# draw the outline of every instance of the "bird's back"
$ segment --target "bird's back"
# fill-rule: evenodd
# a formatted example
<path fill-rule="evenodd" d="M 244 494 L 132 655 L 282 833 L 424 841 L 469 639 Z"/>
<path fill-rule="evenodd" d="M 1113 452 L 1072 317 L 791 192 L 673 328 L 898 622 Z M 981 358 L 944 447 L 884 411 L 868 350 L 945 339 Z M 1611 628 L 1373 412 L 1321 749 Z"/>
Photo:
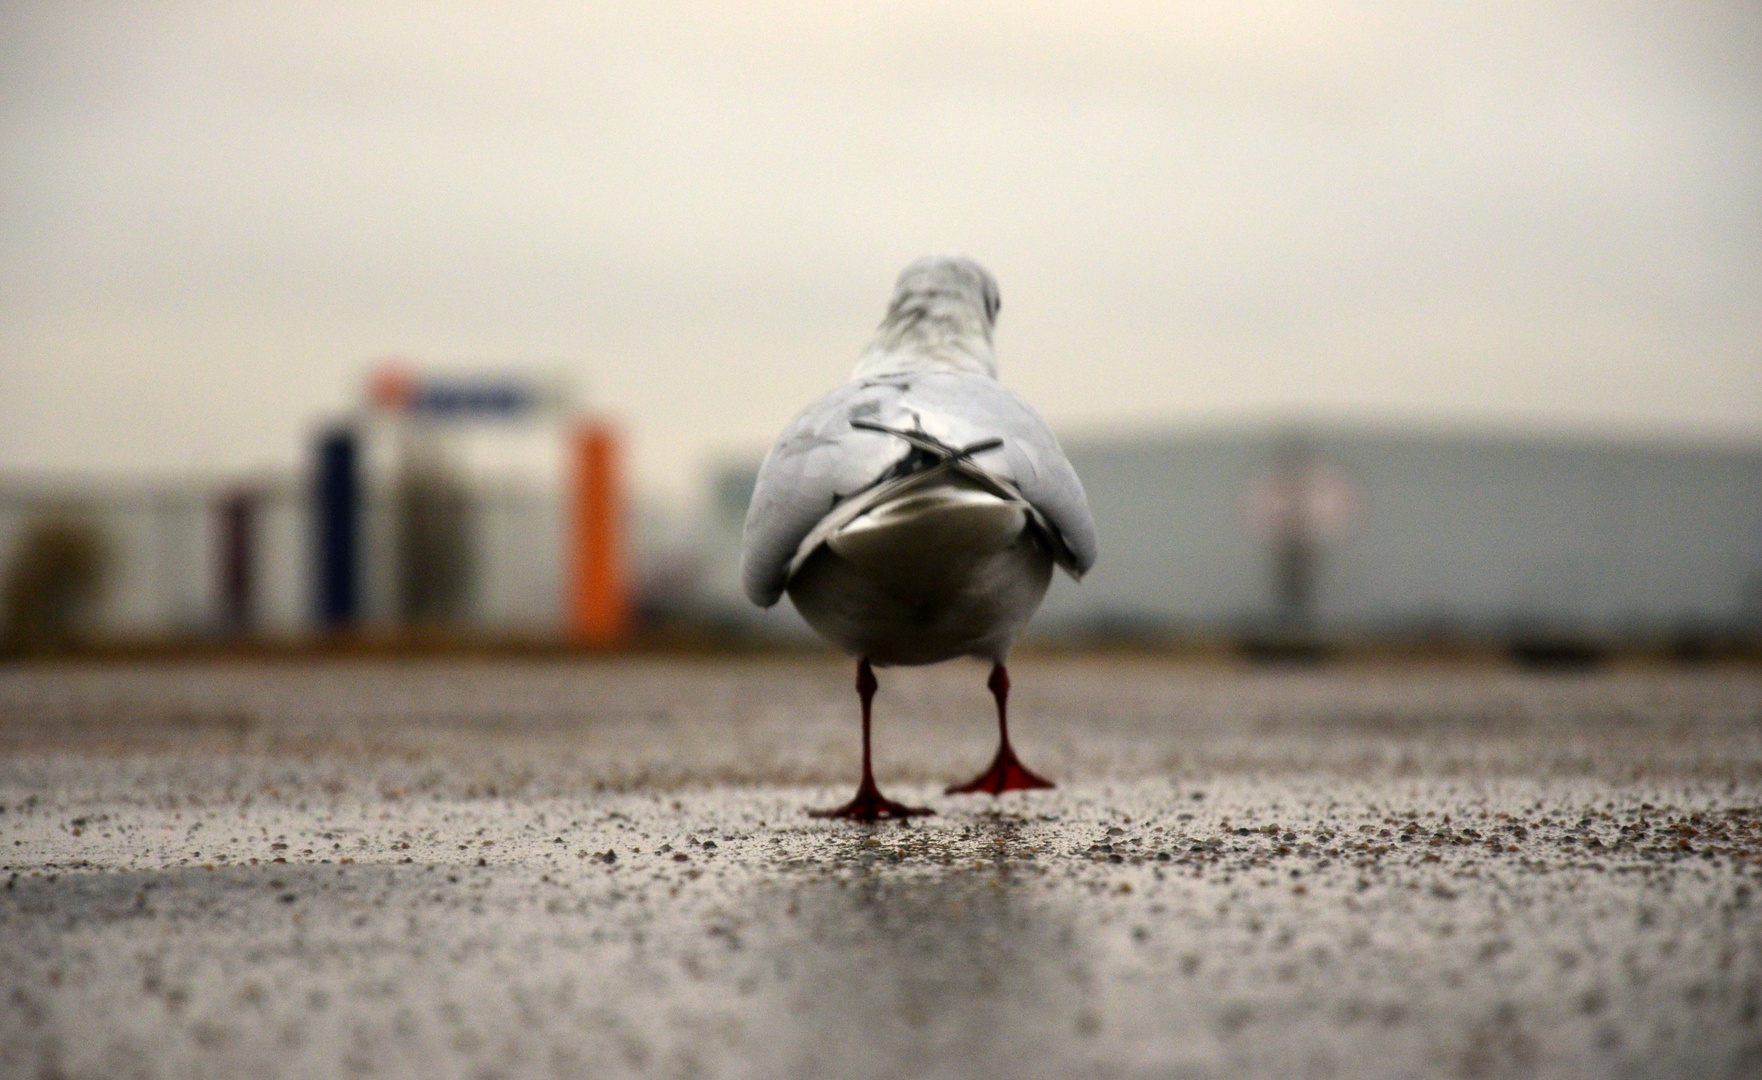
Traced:
<path fill-rule="evenodd" d="M 956 450 L 995 442 L 995 446 L 973 454 L 967 462 L 1021 498 L 1053 534 L 1053 546 L 1072 575 L 1084 573 L 1095 558 L 1095 530 L 1081 485 L 1051 431 L 1025 402 L 987 374 L 952 370 L 909 370 L 858 377 L 809 406 L 784 431 L 762 464 L 746 520 L 742 559 L 743 584 L 750 599 L 764 607 L 776 602 L 788 584 L 792 567 L 800 569 L 799 548 L 825 517 L 850 500 L 913 469 L 915 447 L 898 433 L 921 433 L 931 441 Z"/>

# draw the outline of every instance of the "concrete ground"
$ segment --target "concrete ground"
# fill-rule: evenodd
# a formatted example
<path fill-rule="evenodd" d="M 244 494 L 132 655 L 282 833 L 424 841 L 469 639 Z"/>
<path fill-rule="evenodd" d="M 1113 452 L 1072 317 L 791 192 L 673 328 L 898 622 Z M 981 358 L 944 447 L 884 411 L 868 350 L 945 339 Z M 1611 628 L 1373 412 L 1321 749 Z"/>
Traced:
<path fill-rule="evenodd" d="M 814 660 L 20 666 L 0 671 L 0 1077 L 258 1076 L 713 1077 L 1762 1076 L 1762 673 L 1739 670 L 1641 670 L 1543 677 L 1489 668 L 1343 668 L 1285 671 L 1027 656 L 1013 666 L 1016 739 L 1026 763 L 1060 781 L 1056 792 L 946 798 L 937 792 L 986 763 L 993 735 L 982 667 L 880 672 L 875 751 L 883 790 L 938 810 L 909 824 L 852 825 L 803 815 L 849 797 L 859 750 L 850 670 Z"/>

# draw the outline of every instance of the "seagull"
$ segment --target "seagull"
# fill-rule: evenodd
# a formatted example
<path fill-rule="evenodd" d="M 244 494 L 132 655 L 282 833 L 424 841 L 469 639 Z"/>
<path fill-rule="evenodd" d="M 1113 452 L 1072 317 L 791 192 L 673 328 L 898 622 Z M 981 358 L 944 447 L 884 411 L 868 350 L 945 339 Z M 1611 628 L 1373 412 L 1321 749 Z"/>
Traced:
<path fill-rule="evenodd" d="M 1001 303 L 996 282 L 981 265 L 963 256 L 931 256 L 914 261 L 900 275 L 884 318 L 848 382 L 810 405 L 785 429 L 762 463 L 744 525 L 742 586 L 753 603 L 769 609 L 786 593 L 814 631 L 856 658 L 863 742 L 861 783 L 851 802 L 813 815 L 867 821 L 932 813 L 883 798 L 872 777 L 870 731 L 876 666 L 930 664 L 968 655 L 992 663 L 988 685 L 996 704 L 999 745 L 990 767 L 969 782 L 949 787 L 947 794 L 1053 787 L 1018 761 L 1007 731 L 1008 651 L 1044 596 L 1056 565 L 1078 580 L 1096 561 L 1097 537 L 1083 487 L 1049 428 L 1025 402 L 999 382 L 991 338 Z"/>

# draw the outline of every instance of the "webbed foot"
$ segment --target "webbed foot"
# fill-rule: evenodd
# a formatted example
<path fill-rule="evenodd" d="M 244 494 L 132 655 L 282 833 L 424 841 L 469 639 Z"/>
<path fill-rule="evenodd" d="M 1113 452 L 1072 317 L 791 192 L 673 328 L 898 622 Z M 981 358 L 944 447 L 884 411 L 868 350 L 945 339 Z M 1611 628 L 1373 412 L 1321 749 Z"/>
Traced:
<path fill-rule="evenodd" d="M 999 749 L 991 765 L 983 772 L 969 782 L 948 787 L 944 793 L 953 794 L 987 792 L 995 796 L 1007 791 L 1055 788 L 1055 784 L 1032 772 L 1020 763 L 1009 744 L 1003 744 Z"/>

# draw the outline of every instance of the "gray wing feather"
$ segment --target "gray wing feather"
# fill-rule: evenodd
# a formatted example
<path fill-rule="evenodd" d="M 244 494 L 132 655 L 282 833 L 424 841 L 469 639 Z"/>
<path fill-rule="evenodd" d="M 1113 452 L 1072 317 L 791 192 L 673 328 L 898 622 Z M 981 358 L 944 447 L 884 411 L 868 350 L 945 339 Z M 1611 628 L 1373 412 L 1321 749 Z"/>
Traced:
<path fill-rule="evenodd" d="M 952 446 L 965 446 L 990 438 L 1002 438 L 1003 446 L 975 460 L 988 474 L 1014 487 L 1054 530 L 1064 549 L 1060 561 L 1075 578 L 1088 571 L 1096 556 L 1096 534 L 1082 486 L 1050 429 L 1020 397 L 987 376 L 957 372 L 913 372 L 854 380 L 809 406 L 787 427 L 762 463 L 745 523 L 741 576 L 748 598 L 766 608 L 781 598 L 799 544 L 839 503 L 871 486 L 909 450 L 901 438 L 851 425 L 853 419 L 904 429 L 916 427 Z"/>

